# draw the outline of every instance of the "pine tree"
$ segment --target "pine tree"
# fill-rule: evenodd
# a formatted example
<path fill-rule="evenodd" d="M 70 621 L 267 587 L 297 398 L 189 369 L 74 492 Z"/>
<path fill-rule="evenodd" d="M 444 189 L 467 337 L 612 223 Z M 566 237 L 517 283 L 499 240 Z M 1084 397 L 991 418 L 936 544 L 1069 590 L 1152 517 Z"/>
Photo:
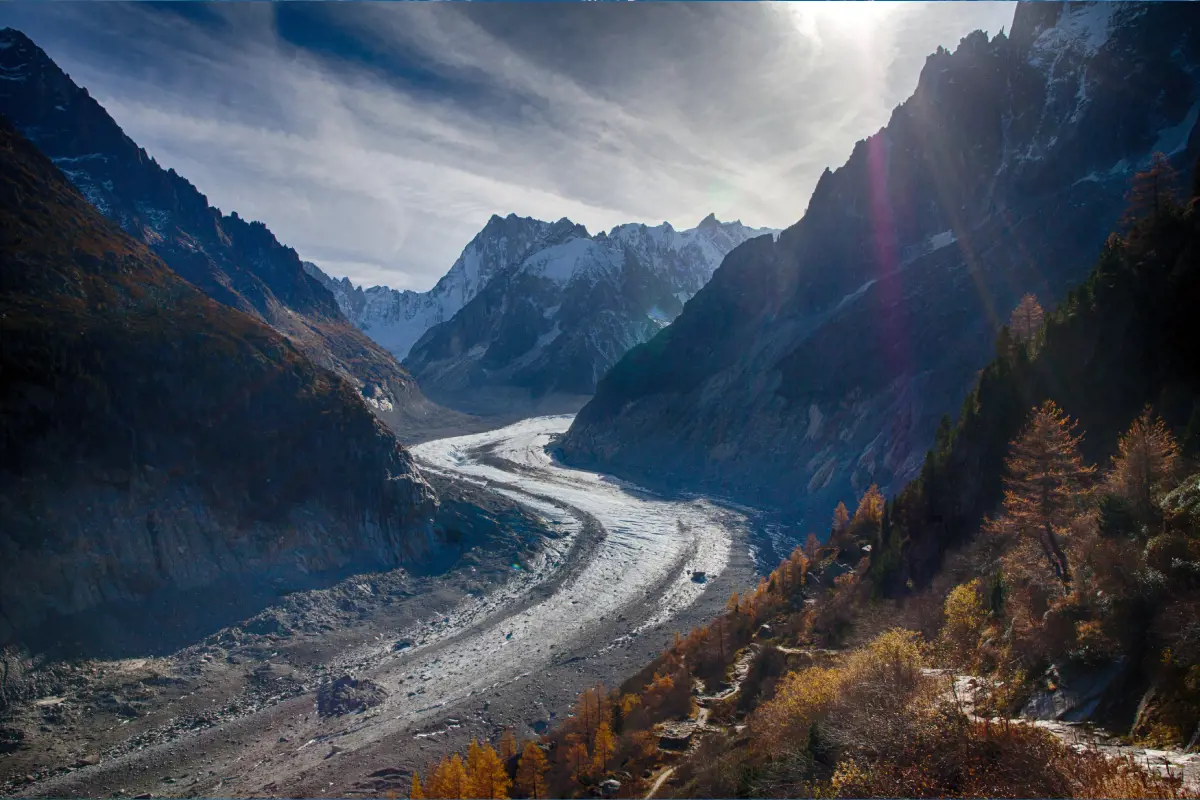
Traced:
<path fill-rule="evenodd" d="M 1026 344 L 1032 342 L 1041 329 L 1044 317 L 1044 310 L 1038 303 L 1034 295 L 1026 293 L 1012 313 L 1009 325 L 1012 337 L 1017 341 Z"/>
<path fill-rule="evenodd" d="M 593 763 L 598 775 L 602 776 L 607 772 L 609 760 L 616 751 L 616 741 L 608 722 L 604 721 L 597 728 L 594 744 Z"/>
<path fill-rule="evenodd" d="M 1077 449 L 1082 436 L 1073 435 L 1074 425 L 1052 401 L 1048 401 L 1036 409 L 1023 433 L 1011 445 L 1006 467 L 1003 515 L 991 525 L 994 532 L 1011 532 L 1037 542 L 1056 577 L 1065 584 L 1071 583 L 1071 571 L 1067 556 L 1061 545 L 1060 536 L 1067 526 L 1071 516 L 1078 508 L 1094 468 L 1084 464 Z"/>
<path fill-rule="evenodd" d="M 424 800 L 425 796 L 421 784 L 419 774 L 418 772 L 414 771 L 411 783 L 409 796 L 410 800 Z"/>
<path fill-rule="evenodd" d="M 1113 459 L 1112 470 L 1107 481 L 1109 489 L 1128 503 L 1136 518 L 1147 525 L 1159 517 L 1156 501 L 1164 493 L 1171 488 L 1178 468 L 1180 455 L 1178 444 L 1162 420 L 1154 416 L 1148 406 L 1119 440 L 1118 453 Z"/>
<path fill-rule="evenodd" d="M 533 741 L 525 743 L 519 762 L 517 772 L 517 788 L 528 797 L 534 800 L 544 800 L 547 796 L 547 787 L 545 776 L 549 768 L 547 760 L 541 749 Z"/>
<path fill-rule="evenodd" d="M 500 757 L 506 762 L 516 755 L 517 751 L 517 746 L 514 734 L 510 728 L 505 728 L 500 741 Z"/>

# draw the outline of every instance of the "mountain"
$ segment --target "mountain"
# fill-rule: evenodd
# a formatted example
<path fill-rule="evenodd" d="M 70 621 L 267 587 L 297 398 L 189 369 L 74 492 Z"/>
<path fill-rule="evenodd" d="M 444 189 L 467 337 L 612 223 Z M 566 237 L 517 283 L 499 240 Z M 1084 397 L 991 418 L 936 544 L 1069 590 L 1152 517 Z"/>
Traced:
<path fill-rule="evenodd" d="M 738 222 L 721 223 L 712 214 L 691 230 L 677 231 L 667 223 L 654 227 L 628 223 L 591 237 L 584 227 L 562 220 L 554 224 L 542 245 L 501 271 L 448 321 L 433 327 L 414 344 L 404 363 L 426 392 L 447 404 L 507 395 L 534 399 L 554 395 L 591 395 L 599 378 L 630 348 L 649 339 L 679 314 L 685 302 L 704 286 L 727 252 L 755 236 L 769 239 L 774 230 L 749 228 Z"/>
<path fill-rule="evenodd" d="M 50 158 L 101 213 L 118 223 L 125 232 L 149 246 L 170 268 L 217 301 L 264 321 L 291 340 L 315 362 L 348 378 L 376 410 L 421 418 L 430 410 L 413 382 L 392 356 L 344 319 L 330 291 L 304 271 L 296 251 L 281 244 L 263 223 L 243 220 L 236 212 L 226 215 L 209 205 L 206 197 L 174 170 L 164 170 L 120 129 L 108 113 L 27 37 L 14 29 L 0 29 L 0 111 Z"/>
<path fill-rule="evenodd" d="M 309 573 L 358 565 L 390 566 L 415 558 L 434 546 L 436 498 L 396 439 L 371 413 L 347 380 L 316 365 L 295 344 L 255 317 L 216 302 L 182 279 L 146 246 L 103 217 L 32 144 L 0 117 L 0 375 L 0 609 L 0 640 L 37 634 L 42 621 L 109 603 L 144 598 L 160 590 L 197 588 L 241 578 L 254 583 L 299 582 Z M 156 605 L 137 612 L 142 618 L 162 612 Z"/>
<path fill-rule="evenodd" d="M 354 286 L 347 278 L 333 279 L 312 262 L 304 262 L 303 267 L 332 293 L 341 311 L 350 321 L 398 359 L 405 358 L 414 343 L 430 328 L 448 320 L 481 291 L 494 276 L 521 262 L 530 254 L 547 246 L 566 227 L 573 227 L 568 221 L 550 223 L 511 214 L 505 218 L 494 215 L 463 251 L 449 271 L 427 292 L 401 291 L 382 286 L 364 288 Z"/>
<path fill-rule="evenodd" d="M 775 240 L 755 239 L 735 249 L 675 322 L 649 342 L 630 351 L 602 381 L 559 444 L 565 459 L 672 488 L 700 488 L 803 514 L 811 508 L 821 517 L 840 499 L 849 499 L 873 482 L 893 491 L 916 474 L 941 417 L 956 408 L 990 355 L 995 335 L 1023 293 L 1032 292 L 1048 306 L 1086 275 L 1094 254 L 1122 212 L 1131 174 L 1157 150 L 1190 162 L 1198 144 L 1192 135 L 1200 108 L 1195 69 L 1200 65 L 1200 15 L 1186 4 L 1018 4 L 1010 35 L 975 33 L 929 57 L 914 92 L 878 133 L 857 144 L 845 166 L 822 174 L 804 217 Z"/>

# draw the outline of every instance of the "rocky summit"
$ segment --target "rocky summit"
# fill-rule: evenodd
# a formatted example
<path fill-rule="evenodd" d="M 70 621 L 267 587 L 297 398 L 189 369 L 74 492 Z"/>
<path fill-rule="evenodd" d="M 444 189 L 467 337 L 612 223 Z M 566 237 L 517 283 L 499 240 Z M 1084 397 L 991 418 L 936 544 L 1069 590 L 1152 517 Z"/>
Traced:
<path fill-rule="evenodd" d="M 1019 298 L 1028 291 L 1050 306 L 1086 275 L 1102 242 L 1120 218 L 1131 176 L 1159 151 L 1188 166 L 1195 161 L 1200 47 L 1195 15 L 1183 4 L 1027 4 L 1018 5 L 1011 31 L 991 38 L 979 31 L 928 58 L 913 96 L 896 109 L 885 128 L 857 144 L 845 165 L 820 177 L 804 217 L 775 240 L 759 237 L 735 249 L 672 325 L 629 353 L 608 373 L 559 445 L 567 460 L 672 488 L 702 489 L 812 516 L 816 529 L 839 498 L 848 500 L 873 482 L 892 492 L 914 475 L 943 415 L 955 411 Z"/>

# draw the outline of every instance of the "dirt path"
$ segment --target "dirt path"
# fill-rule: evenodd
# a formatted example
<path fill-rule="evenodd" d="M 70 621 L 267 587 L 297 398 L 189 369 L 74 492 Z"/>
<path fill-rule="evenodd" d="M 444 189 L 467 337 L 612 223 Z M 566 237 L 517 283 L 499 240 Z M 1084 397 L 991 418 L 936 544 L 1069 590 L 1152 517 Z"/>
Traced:
<path fill-rule="evenodd" d="M 661 788 L 664 783 L 669 780 L 674 773 L 675 767 L 667 767 L 660 771 L 658 775 L 644 796 L 648 800 L 653 797 Z"/>

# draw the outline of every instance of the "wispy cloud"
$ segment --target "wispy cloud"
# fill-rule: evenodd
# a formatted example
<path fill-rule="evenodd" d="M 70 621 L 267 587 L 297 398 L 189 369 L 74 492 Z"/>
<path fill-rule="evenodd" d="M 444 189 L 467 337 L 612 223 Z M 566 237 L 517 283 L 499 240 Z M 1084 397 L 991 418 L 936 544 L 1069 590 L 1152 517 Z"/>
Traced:
<path fill-rule="evenodd" d="M 571 218 L 595 230 L 630 221 L 692 225 L 708 212 L 758 225 L 788 226 L 801 215 L 821 170 L 844 162 L 855 141 L 877 130 L 913 87 L 927 53 L 981 27 L 993 32 L 1012 19 L 1012 5 L 988 3 L 802 4 L 525 5 L 321 4 L 143 5 L 138 4 L 0 5 L 0 22 L 24 29 L 101 102 L 128 133 L 161 162 L 191 179 L 219 207 L 265 221 L 281 240 L 334 273 L 362 282 L 423 289 L 433 284 L 492 213 Z"/>

